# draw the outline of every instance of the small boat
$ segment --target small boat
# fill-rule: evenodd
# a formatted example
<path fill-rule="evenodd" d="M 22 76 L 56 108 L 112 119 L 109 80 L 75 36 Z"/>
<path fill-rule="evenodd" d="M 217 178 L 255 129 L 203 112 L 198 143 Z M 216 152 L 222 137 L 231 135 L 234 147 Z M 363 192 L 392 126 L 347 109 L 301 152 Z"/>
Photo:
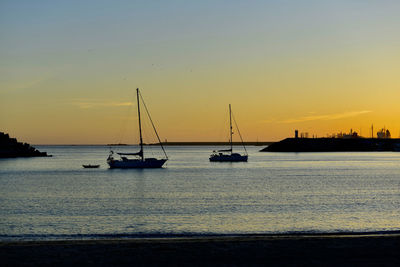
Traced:
<path fill-rule="evenodd" d="M 230 130 L 230 149 L 218 150 L 214 150 L 209 159 L 212 162 L 247 162 L 248 160 L 248 156 L 247 151 L 242 138 L 238 126 L 237 128 L 236 120 L 235 123 L 236 127 L 243 145 L 245 152 L 244 156 L 238 153 L 233 153 L 232 134 L 233 136 L 232 123 L 232 118 L 231 105 L 229 104 Z"/>
<path fill-rule="evenodd" d="M 140 140 L 139 138 L 140 151 L 133 153 L 117 153 L 120 157 L 120 159 L 114 159 L 114 153 L 111 149 L 108 159 L 107 157 L 107 162 L 110 168 L 135 168 L 139 169 L 148 168 L 161 168 L 168 159 L 168 157 L 161 142 L 158 134 L 145 104 L 141 95 L 139 92 L 139 89 L 136 89 L 137 102 L 138 110 L 138 116 L 139 132 Z M 143 145 L 142 130 L 141 121 L 140 106 L 140 102 L 139 98 L 141 99 L 144 105 L 147 114 L 153 127 L 153 129 L 158 139 L 160 145 L 164 153 L 165 157 L 161 159 L 151 158 L 145 158 L 144 155 Z M 126 156 L 135 156 L 135 158 L 129 158 Z"/>
<path fill-rule="evenodd" d="M 98 168 L 101 166 L 99 165 L 94 165 L 89 164 L 85 165 L 82 165 L 84 169 L 85 168 Z"/>

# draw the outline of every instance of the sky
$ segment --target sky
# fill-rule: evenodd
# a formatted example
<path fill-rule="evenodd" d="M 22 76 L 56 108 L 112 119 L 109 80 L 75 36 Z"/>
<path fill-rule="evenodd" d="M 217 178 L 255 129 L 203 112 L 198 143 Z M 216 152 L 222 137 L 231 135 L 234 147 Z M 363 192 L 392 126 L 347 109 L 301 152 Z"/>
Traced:
<path fill-rule="evenodd" d="M 339 132 L 357 131 L 364 136 L 371 136 L 371 124 L 377 130 L 386 126 L 397 139 L 400 134 L 400 1 L 339 0 L 335 1 L 239 1 L 233 0 L 191 1 L 14 1 L 0 0 L 0 130 L 22 141 L 34 144 L 88 144 L 137 143 L 137 123 L 135 89 L 140 88 L 162 140 L 175 141 L 227 141 L 228 104 L 232 104 L 233 113 L 245 141 L 274 141 L 293 136 L 295 129 L 320 137 Z"/>

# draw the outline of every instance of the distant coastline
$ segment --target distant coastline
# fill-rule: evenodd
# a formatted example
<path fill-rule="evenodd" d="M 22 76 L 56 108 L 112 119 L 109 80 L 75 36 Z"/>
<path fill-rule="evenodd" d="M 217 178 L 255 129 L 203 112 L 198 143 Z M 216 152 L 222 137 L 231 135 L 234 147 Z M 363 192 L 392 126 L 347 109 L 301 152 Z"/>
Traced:
<path fill-rule="evenodd" d="M 217 146 L 221 146 L 230 145 L 230 142 L 162 142 L 162 145 L 165 146 L 213 146 L 213 145 Z M 236 146 L 246 145 L 251 146 L 263 146 L 272 144 L 274 142 L 243 142 L 245 143 L 239 142 L 233 142 L 232 144 Z M 159 145 L 157 144 L 148 144 L 151 145 Z"/>
<path fill-rule="evenodd" d="M 230 143 L 228 142 L 200 142 L 195 141 L 193 142 L 162 142 L 163 147 L 164 146 L 215 146 L 223 146 L 230 145 Z M 111 147 L 118 146 L 134 146 L 139 144 L 34 144 L 37 146 L 113 146 Z M 255 141 L 253 142 L 245 142 L 243 143 L 247 146 L 264 146 L 273 144 L 274 142 L 269 141 L 267 142 L 259 142 Z M 235 146 L 240 146 L 243 144 L 240 142 L 233 142 L 234 147 Z M 153 143 L 147 144 L 145 143 L 144 145 L 152 146 L 159 145 L 159 143 Z"/>

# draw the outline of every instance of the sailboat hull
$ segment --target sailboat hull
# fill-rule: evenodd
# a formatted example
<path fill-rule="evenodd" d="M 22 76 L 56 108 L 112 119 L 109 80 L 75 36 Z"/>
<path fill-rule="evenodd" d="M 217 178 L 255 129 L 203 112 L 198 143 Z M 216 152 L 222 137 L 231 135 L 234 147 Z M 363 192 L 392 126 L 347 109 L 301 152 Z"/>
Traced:
<path fill-rule="evenodd" d="M 248 160 L 248 156 L 246 155 L 241 155 L 237 153 L 229 154 L 223 154 L 219 153 L 221 154 L 214 154 L 210 156 L 209 160 L 212 162 L 247 162 Z"/>
<path fill-rule="evenodd" d="M 115 168 L 132 169 L 156 168 L 162 168 L 162 167 L 167 160 L 168 159 L 166 159 L 147 158 L 143 160 L 139 159 L 133 159 L 113 160 L 108 160 L 107 164 L 108 163 L 111 169 Z"/>
<path fill-rule="evenodd" d="M 211 154 L 209 160 L 212 162 L 246 162 L 248 161 L 248 157 L 246 149 L 244 145 L 243 140 L 240 134 L 239 128 L 237 126 L 236 122 L 235 122 L 237 130 L 242 141 L 244 150 L 246 151 L 246 155 L 241 155 L 238 153 L 232 153 L 233 149 L 232 142 L 232 137 L 233 133 L 232 126 L 232 115 L 231 106 L 229 103 L 229 113 L 230 129 L 229 127 L 230 135 L 230 140 L 229 138 L 230 144 L 230 149 L 228 149 L 213 151 L 213 152 L 212 156 Z M 229 153 L 225 153 L 224 155 L 224 152 L 231 152 Z"/>

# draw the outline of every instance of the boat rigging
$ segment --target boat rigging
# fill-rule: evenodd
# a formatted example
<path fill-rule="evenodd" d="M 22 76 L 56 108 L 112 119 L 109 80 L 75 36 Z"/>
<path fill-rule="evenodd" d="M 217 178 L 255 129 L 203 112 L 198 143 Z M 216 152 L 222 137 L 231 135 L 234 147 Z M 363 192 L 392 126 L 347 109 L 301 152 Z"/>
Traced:
<path fill-rule="evenodd" d="M 139 88 L 136 89 L 138 119 L 139 129 L 139 139 L 140 151 L 133 153 L 117 153 L 120 157 L 120 159 L 114 159 L 114 153 L 111 149 L 108 159 L 107 157 L 107 162 L 111 168 L 161 168 L 168 159 L 167 154 L 163 146 L 149 112 L 145 103 L 142 96 L 139 91 Z M 156 135 L 165 157 L 161 159 L 151 158 L 145 158 L 144 153 L 143 145 L 142 128 L 141 117 L 140 102 L 140 98 L 152 125 L 154 131 Z M 126 156 L 136 156 L 136 158 L 130 159 Z"/>

